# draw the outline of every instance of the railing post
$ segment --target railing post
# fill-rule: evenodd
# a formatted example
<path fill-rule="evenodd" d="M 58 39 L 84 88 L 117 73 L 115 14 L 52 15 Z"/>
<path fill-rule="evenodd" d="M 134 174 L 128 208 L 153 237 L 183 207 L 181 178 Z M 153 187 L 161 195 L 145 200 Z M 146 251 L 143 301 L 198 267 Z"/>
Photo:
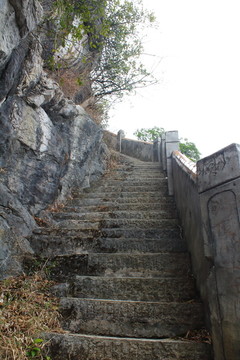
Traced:
<path fill-rule="evenodd" d="M 125 136 L 125 134 L 123 130 L 119 130 L 117 134 L 117 147 L 119 152 L 121 153 L 121 144 L 122 140 Z"/>
<path fill-rule="evenodd" d="M 178 131 L 168 131 L 170 132 L 166 132 L 165 136 L 166 136 L 165 142 L 166 152 L 166 166 L 168 181 L 168 191 L 169 195 L 173 195 L 174 191 L 173 190 L 173 180 L 172 161 L 172 155 L 173 151 L 175 151 L 179 150 L 179 146 Z"/>
<path fill-rule="evenodd" d="M 162 133 L 161 140 L 161 160 L 163 171 L 166 171 L 167 170 L 166 153 L 166 137 L 165 132 L 163 135 Z"/>
<path fill-rule="evenodd" d="M 161 150 L 159 150 L 160 144 L 160 139 L 158 138 L 154 140 L 153 145 L 153 161 L 156 162 L 160 162 L 160 155 L 159 151 Z"/>
<path fill-rule="evenodd" d="M 238 359 L 240 355 L 240 303 L 239 299 L 240 293 L 240 145 L 233 144 L 212 155 L 197 162 L 198 189 L 200 200 L 202 218 L 204 242 L 204 253 L 211 265 L 211 269 L 209 273 L 207 284 L 213 340 L 215 359 L 220 360 L 227 360 Z"/>
<path fill-rule="evenodd" d="M 158 140 L 158 161 L 161 167 L 162 167 L 162 163 L 161 152 L 161 140 L 162 142 L 161 137 L 159 137 Z"/>

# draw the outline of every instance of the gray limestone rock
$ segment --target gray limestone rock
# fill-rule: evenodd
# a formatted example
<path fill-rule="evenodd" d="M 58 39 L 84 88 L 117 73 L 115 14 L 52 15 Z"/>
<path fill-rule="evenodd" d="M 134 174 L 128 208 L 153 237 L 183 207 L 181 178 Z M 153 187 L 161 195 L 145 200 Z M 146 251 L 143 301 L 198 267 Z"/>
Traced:
<path fill-rule="evenodd" d="M 0 174 L 1 178 L 0 199 L 1 222 L 0 226 L 1 238 L 1 277 L 6 276 L 21 269 L 21 256 L 33 252 L 26 239 L 36 226 L 34 217 L 43 217 L 48 223 L 55 223 L 45 212 L 47 207 L 57 201 L 63 202 L 73 189 L 87 187 L 101 176 L 105 170 L 108 151 L 102 140 L 102 131 L 81 108 L 65 97 L 58 84 L 43 71 L 42 47 L 39 34 L 35 31 L 43 15 L 40 3 L 36 0 L 8 0 L 0 3 L 0 126 L 1 130 L 0 139 Z"/>
<path fill-rule="evenodd" d="M 3 171 L 2 175 L 3 181 L 8 190 L 24 207 L 29 214 L 36 215 L 56 200 L 63 201 L 70 193 L 74 187 L 80 188 L 85 187 L 102 175 L 106 166 L 107 151 L 105 146 L 102 142 L 102 131 L 83 111 L 68 100 L 64 101 L 61 115 L 59 110 L 60 106 L 58 100 L 52 95 L 53 106 L 44 109 L 40 106 L 32 106 L 22 98 L 18 96 L 10 97 L 3 103 L 0 109 L 0 121 L 3 125 L 1 136 L 1 164 Z"/>
<path fill-rule="evenodd" d="M 14 10 L 9 1 L 1 1 L 0 6 L 0 20 L 1 18 L 0 25 L 0 74 L 4 66 L 10 57 L 12 51 L 18 44 L 20 40 L 20 36 L 18 28 L 16 23 Z"/>

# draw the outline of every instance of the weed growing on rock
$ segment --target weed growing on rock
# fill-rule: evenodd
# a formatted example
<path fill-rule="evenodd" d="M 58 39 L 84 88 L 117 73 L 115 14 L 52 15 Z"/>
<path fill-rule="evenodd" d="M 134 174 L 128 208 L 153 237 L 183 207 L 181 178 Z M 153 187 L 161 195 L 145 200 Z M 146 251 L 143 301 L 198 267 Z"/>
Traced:
<path fill-rule="evenodd" d="M 120 162 L 120 157 L 118 153 L 112 150 L 110 151 L 110 155 L 108 159 L 107 166 L 107 173 L 114 169 L 115 169 L 119 166 Z"/>

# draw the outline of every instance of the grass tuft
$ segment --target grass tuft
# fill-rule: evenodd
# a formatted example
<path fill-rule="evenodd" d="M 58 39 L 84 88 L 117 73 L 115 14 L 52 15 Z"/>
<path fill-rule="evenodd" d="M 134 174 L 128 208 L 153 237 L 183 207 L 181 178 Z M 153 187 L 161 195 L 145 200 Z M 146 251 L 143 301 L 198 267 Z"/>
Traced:
<path fill-rule="evenodd" d="M 48 332 L 54 332 L 63 333 L 60 324 L 60 316 L 58 312 L 58 299 L 53 297 L 50 293 L 50 288 L 54 282 L 47 280 L 40 272 L 30 276 L 23 275 L 6 279 L 0 282 L 0 360 L 22 360 L 37 359 L 52 360 L 47 355 L 45 350 L 47 343 L 41 337 L 41 333 Z"/>

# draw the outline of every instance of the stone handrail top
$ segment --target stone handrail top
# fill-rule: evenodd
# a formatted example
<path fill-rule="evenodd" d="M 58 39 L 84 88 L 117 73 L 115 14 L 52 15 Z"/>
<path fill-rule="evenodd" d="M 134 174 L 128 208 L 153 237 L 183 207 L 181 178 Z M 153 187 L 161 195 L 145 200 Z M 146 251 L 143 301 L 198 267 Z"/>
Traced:
<path fill-rule="evenodd" d="M 190 174 L 191 178 L 195 181 L 196 181 L 197 175 L 197 171 L 196 164 L 179 151 L 173 151 L 173 157 L 176 159 L 178 163 L 184 170 L 185 171 Z"/>

